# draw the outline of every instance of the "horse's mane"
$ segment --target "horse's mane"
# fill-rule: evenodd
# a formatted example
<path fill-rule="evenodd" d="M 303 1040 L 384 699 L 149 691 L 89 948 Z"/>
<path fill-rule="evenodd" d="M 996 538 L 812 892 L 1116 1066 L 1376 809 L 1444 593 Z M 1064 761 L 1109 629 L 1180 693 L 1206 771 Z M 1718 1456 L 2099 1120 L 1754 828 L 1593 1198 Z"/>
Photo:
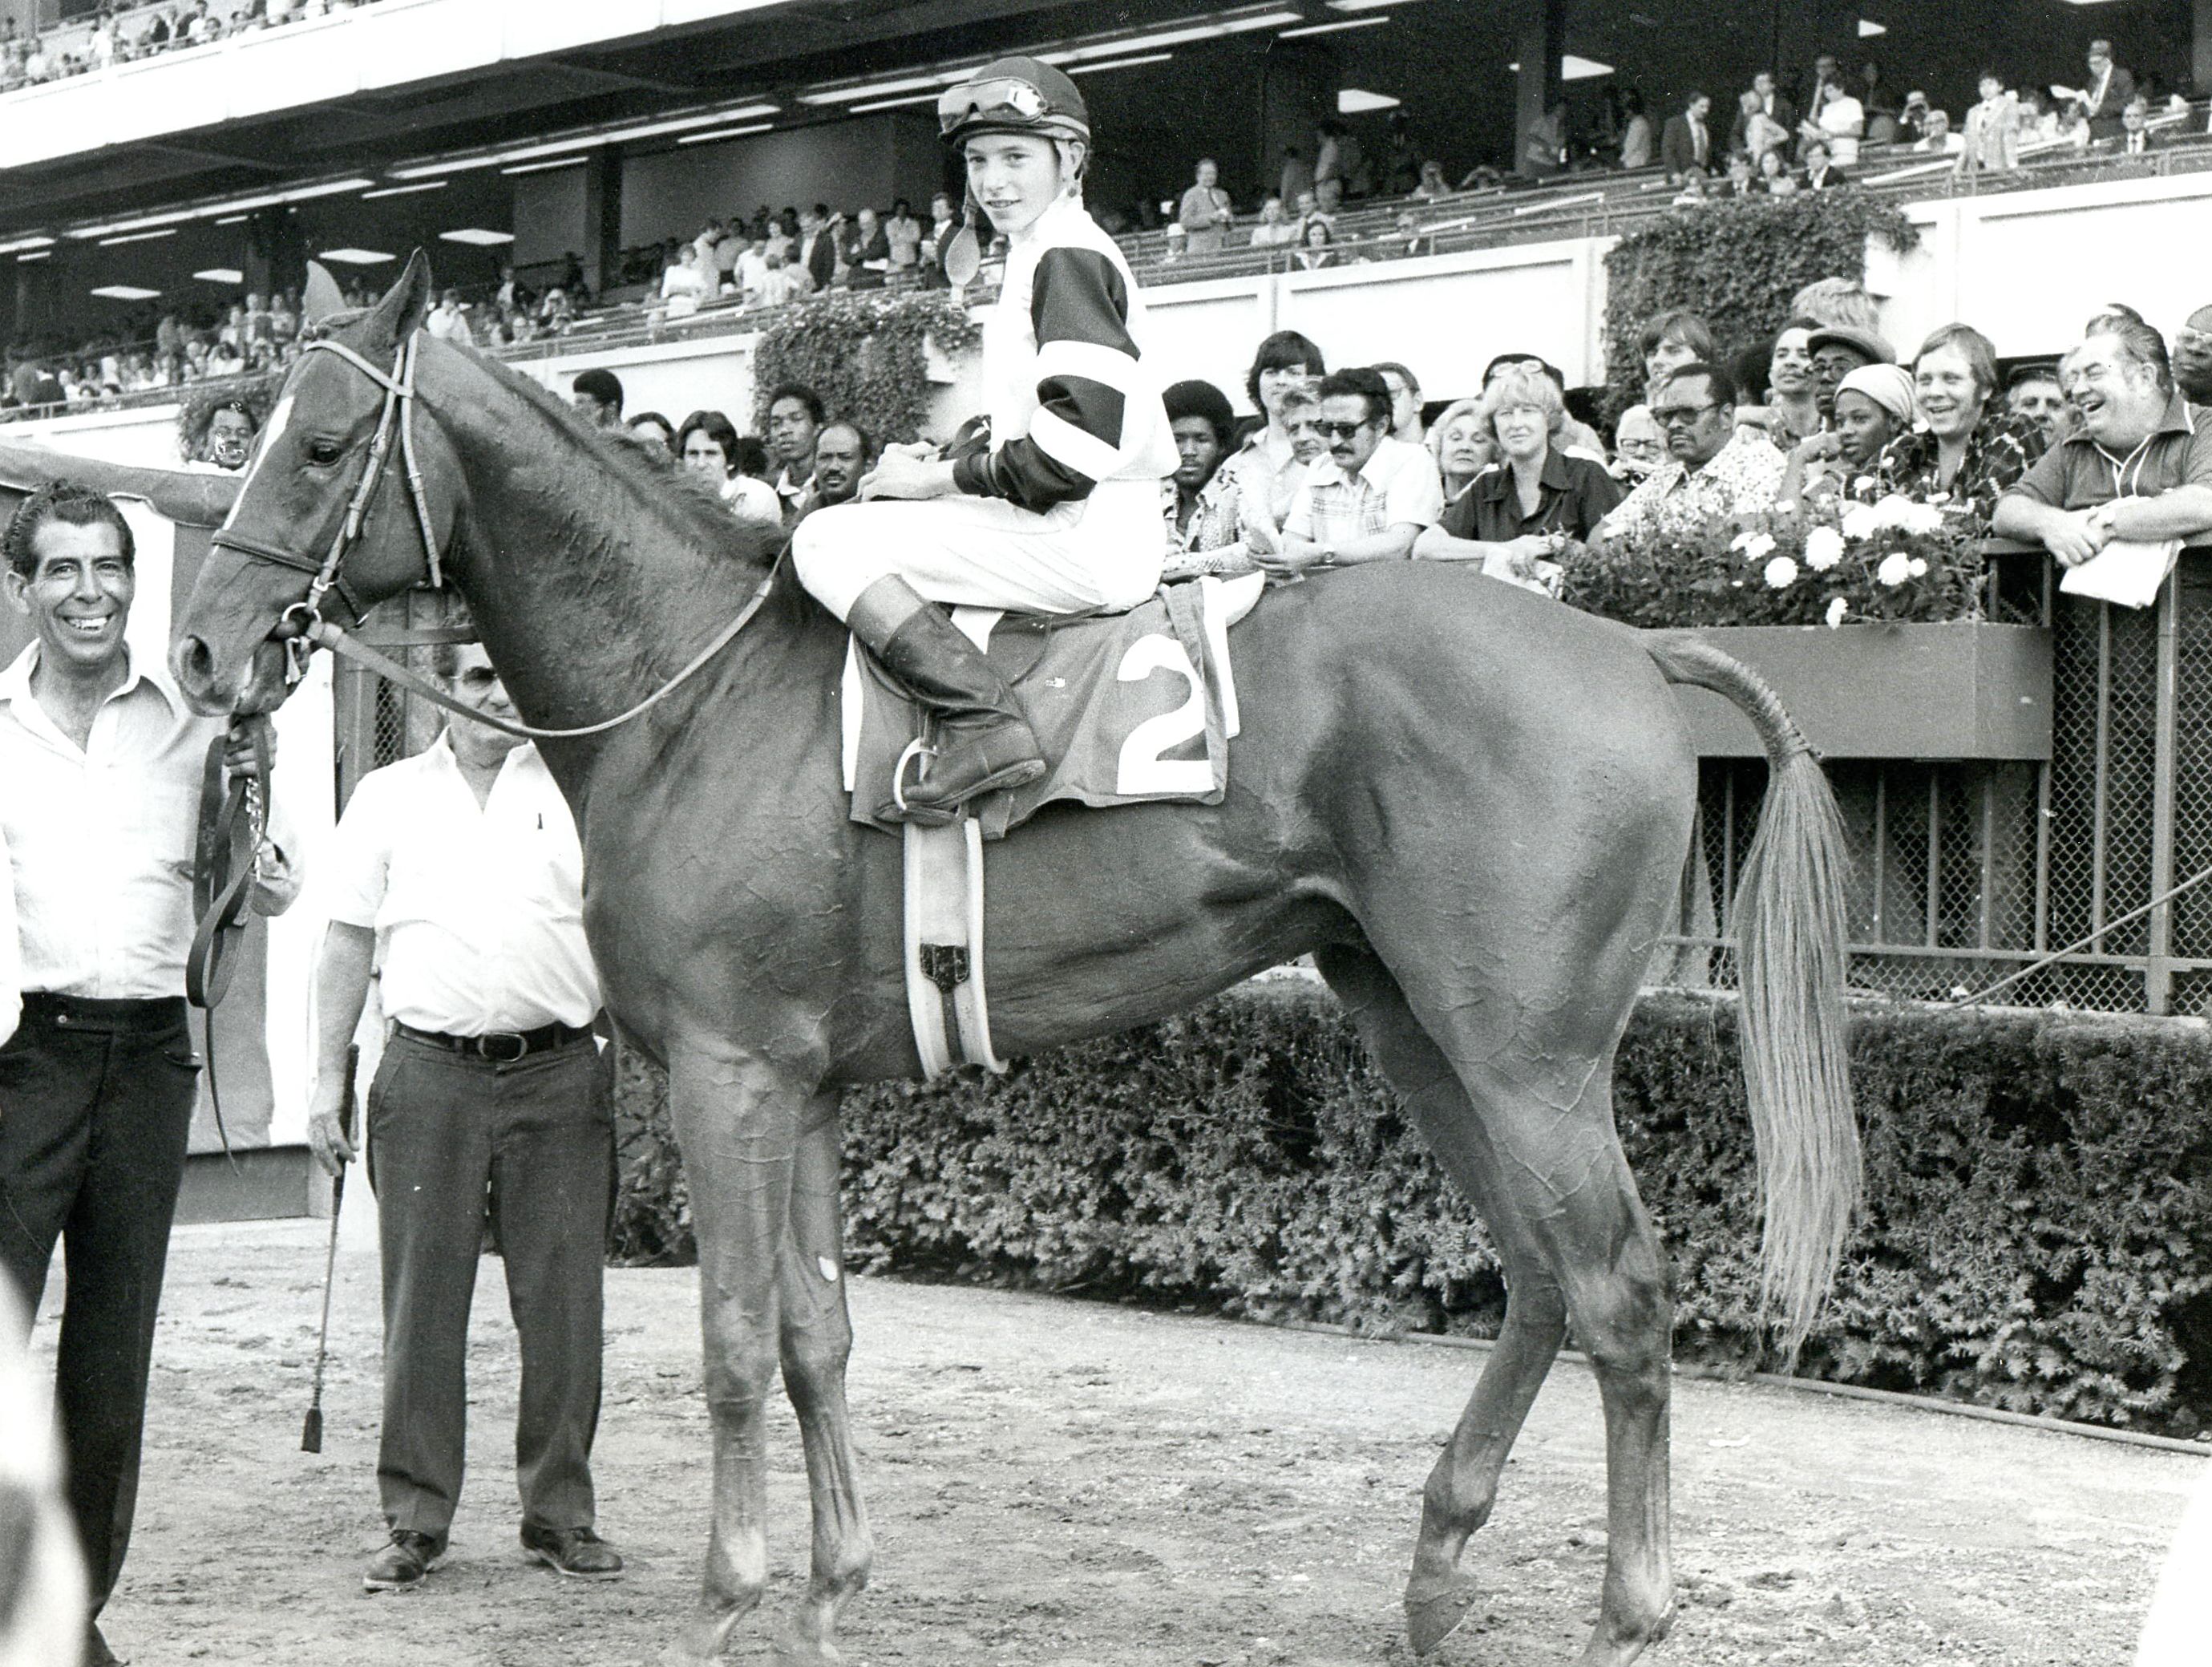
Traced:
<path fill-rule="evenodd" d="M 550 428 L 590 466 L 574 470 L 571 487 L 581 512 L 609 526 L 627 526 L 641 516 L 663 522 L 684 545 L 718 556 L 759 576 L 771 568 L 784 543 L 783 530 L 738 519 L 715 491 L 676 465 L 659 463 L 646 446 L 586 422 L 572 406 L 532 380 L 467 346 L 430 339 L 425 346 L 449 351 L 477 367 Z"/>

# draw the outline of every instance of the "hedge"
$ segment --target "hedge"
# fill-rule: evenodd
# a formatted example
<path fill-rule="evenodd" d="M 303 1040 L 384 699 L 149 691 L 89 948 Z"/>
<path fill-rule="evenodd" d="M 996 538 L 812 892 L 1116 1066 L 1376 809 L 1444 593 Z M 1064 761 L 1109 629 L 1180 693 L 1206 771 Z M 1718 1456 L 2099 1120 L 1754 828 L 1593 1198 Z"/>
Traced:
<path fill-rule="evenodd" d="M 1662 311 L 1686 307 L 1711 324 L 1723 359 L 1777 334 L 1786 322 L 1789 302 L 1802 288 L 1826 277 L 1864 281 L 1867 238 L 1878 235 L 1902 253 L 1917 246 L 1919 231 L 1889 202 L 1859 191 L 1841 191 L 1776 198 L 1712 200 L 1623 236 L 1605 257 L 1608 281 L 1604 342 L 1611 416 L 1644 398 L 1644 363 L 1638 339 L 1644 323 Z"/>
<path fill-rule="evenodd" d="M 1442 1177 L 1327 992 L 1309 985 L 1248 986 L 1187 1017 L 1018 1063 L 1007 1075 L 859 1089 L 845 1099 L 846 1208 L 854 1266 L 1247 1315 L 1341 1322 L 1367 1331 L 1493 1334 L 1504 1298 L 1497 1263 L 1472 1210 Z M 2191 1435 L 2212 1423 L 2212 1043 L 2192 1026 L 2063 1015 L 1943 1013 L 1883 1006 L 1856 1014 L 1851 1049 L 1867 1155 L 1867 1202 L 1830 1305 L 1795 1369 L 1808 1375 L 2063 1417 Z M 1639 1186 L 1670 1253 L 1680 1357 L 1749 1366 L 1758 1361 L 1755 1183 L 1729 1004 L 1692 996 L 1652 996 L 1633 1017 L 1617 1072 L 1616 1116 Z M 681 1176 L 647 1071 L 630 1066 L 617 1254 L 671 1261 L 693 1254 Z"/>

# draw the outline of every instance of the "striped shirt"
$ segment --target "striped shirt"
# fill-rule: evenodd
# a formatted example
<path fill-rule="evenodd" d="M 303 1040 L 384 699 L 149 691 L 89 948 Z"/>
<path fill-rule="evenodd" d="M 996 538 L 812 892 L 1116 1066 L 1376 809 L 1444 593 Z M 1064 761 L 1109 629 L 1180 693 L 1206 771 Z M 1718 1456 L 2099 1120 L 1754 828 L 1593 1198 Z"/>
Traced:
<path fill-rule="evenodd" d="M 1145 310 L 1122 253 L 1077 201 L 1061 198 L 1012 243 L 997 303 L 984 326 L 983 373 L 989 396 L 994 449 L 957 464 L 954 482 L 963 493 L 1004 498 L 1036 513 L 1087 496 L 1097 482 L 1110 479 L 1163 479 L 1179 462 L 1163 405 L 1160 367 L 1144 350 Z"/>

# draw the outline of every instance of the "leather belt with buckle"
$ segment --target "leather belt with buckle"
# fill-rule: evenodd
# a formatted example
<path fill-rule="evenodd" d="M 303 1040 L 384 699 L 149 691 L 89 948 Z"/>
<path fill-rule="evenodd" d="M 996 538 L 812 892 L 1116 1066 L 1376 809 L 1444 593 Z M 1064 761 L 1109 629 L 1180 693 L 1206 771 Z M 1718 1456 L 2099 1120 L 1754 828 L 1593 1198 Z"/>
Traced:
<path fill-rule="evenodd" d="M 394 1020 L 394 1030 L 409 1039 L 464 1056 L 497 1063 L 514 1063 L 528 1056 L 586 1040 L 593 1034 L 588 1027 L 578 1027 L 556 1023 L 526 1031 L 494 1031 L 475 1036 L 460 1036 L 422 1030 Z"/>

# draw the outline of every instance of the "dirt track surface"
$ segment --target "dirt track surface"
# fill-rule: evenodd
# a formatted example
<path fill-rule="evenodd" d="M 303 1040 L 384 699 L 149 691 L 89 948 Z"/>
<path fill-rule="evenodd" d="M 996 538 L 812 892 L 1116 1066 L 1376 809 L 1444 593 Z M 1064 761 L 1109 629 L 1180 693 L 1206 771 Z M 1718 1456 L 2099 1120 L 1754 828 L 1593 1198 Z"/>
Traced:
<path fill-rule="evenodd" d="M 1483 1357 L 982 1291 L 855 1279 L 852 1403 L 879 1557 L 845 1640 L 852 1664 L 1243 1667 L 1408 1662 L 1397 1606 L 1424 1477 Z M 380 1346 L 374 1249 L 349 1243 L 341 1256 L 323 1454 L 300 1453 L 324 1244 L 319 1223 L 180 1229 L 159 1340 L 137 1535 L 106 1628 L 119 1653 L 146 1667 L 190 1662 L 507 1667 L 653 1661 L 692 1598 L 705 1530 L 708 1445 L 690 1270 L 611 1272 L 606 1402 L 596 1462 L 602 1530 L 628 1554 L 630 1574 L 617 1585 L 577 1585 L 525 1564 L 518 1550 L 511 1447 L 516 1366 L 499 1262 L 482 1263 L 471 1384 L 474 1466 L 448 1561 L 418 1593 L 365 1596 L 358 1569 L 383 1537 L 373 1488 Z M 1650 1664 L 1850 1663 L 1871 1667 L 2124 1667 L 2200 1459 L 1770 1389 L 1681 1381 L 1674 1401 L 1674 1523 L 1680 1614 Z M 1597 1601 L 1604 1538 L 1601 1422 L 1587 1372 L 1557 1366 L 1517 1447 L 1495 1519 L 1468 1554 L 1486 1594 L 1466 1626 L 1428 1658 L 1443 1667 L 1524 1667 L 1573 1660 Z M 806 1499 L 795 1425 L 780 1408 L 771 1506 L 777 1611 L 804 1575 Z M 731 1658 L 764 1661 L 769 1624 L 741 1626 Z"/>

